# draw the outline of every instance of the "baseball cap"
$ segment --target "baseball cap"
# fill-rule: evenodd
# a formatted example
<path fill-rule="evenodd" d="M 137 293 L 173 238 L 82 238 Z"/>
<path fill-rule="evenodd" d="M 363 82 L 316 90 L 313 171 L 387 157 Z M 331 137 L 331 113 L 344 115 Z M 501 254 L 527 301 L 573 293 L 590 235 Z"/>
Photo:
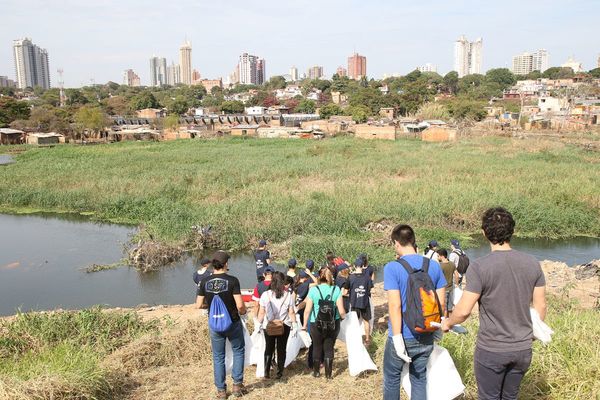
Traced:
<path fill-rule="evenodd" d="M 305 262 L 307 268 L 312 271 L 314 267 L 314 261 L 310 259 L 306 261 L 306 264 Z"/>
<path fill-rule="evenodd" d="M 223 264 L 227 263 L 230 257 L 230 256 L 227 252 L 219 250 L 212 254 L 211 260 L 215 260 Z"/>
<path fill-rule="evenodd" d="M 363 267 L 364 265 L 364 260 L 363 258 L 359 256 L 356 260 L 355 259 L 354 265 L 358 267 Z"/>
<path fill-rule="evenodd" d="M 299 274 L 299 277 L 302 278 L 308 278 L 309 276 L 305 271 L 301 271 Z"/>
<path fill-rule="evenodd" d="M 431 247 L 435 247 L 438 246 L 438 242 L 436 240 L 432 240 L 429 242 L 429 246 Z"/>
<path fill-rule="evenodd" d="M 264 273 L 271 273 L 275 272 L 275 269 L 271 266 L 270 265 L 264 268 Z"/>
<path fill-rule="evenodd" d="M 288 262 L 288 266 L 291 267 L 295 267 L 297 264 L 297 262 L 295 258 L 291 258 Z"/>
<path fill-rule="evenodd" d="M 264 240 L 260 240 L 259 242 L 259 246 L 265 246 L 267 244 L 266 240 L 262 239 Z"/>
<path fill-rule="evenodd" d="M 346 262 L 342 263 L 337 267 L 338 272 L 342 271 L 349 268 L 351 266 Z"/>
<path fill-rule="evenodd" d="M 211 262 L 211 260 L 209 258 L 205 257 L 203 257 L 200 261 L 200 265 L 204 265 L 212 263 Z"/>
<path fill-rule="evenodd" d="M 460 247 L 460 243 L 459 240 L 455 239 L 452 239 L 451 242 L 451 244 L 455 247 L 459 248 Z"/>

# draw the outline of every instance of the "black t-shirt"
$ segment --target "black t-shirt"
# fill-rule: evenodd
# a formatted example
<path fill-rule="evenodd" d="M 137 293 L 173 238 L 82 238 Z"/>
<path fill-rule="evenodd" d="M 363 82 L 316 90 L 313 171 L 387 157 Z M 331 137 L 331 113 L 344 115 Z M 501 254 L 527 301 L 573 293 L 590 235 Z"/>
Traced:
<path fill-rule="evenodd" d="M 299 285 L 296 290 L 297 297 L 296 298 L 296 305 L 302 302 L 307 297 L 309 290 L 309 288 L 311 281 L 307 280 Z"/>
<path fill-rule="evenodd" d="M 349 279 L 341 276 L 337 276 L 335 280 L 335 285 L 339 287 L 340 289 L 344 287 L 345 287 L 346 283 L 348 280 Z"/>
<path fill-rule="evenodd" d="M 350 275 L 346 288 L 349 290 L 350 298 L 350 303 L 352 308 L 365 309 L 370 307 L 369 300 L 371 294 L 370 291 L 373 286 L 373 284 L 369 274 L 364 270 L 362 274 L 354 274 Z"/>
<path fill-rule="evenodd" d="M 234 295 L 241 294 L 240 284 L 238 278 L 229 275 L 225 273 L 226 274 L 214 274 L 203 279 L 200 283 L 198 291 L 198 296 L 204 296 L 209 309 L 215 294 L 219 294 L 229 313 L 233 322 L 239 320 L 239 315 L 235 301 Z"/>
<path fill-rule="evenodd" d="M 373 276 L 374 271 L 374 267 L 370 265 L 368 265 L 365 269 L 366 272 L 369 277 Z"/>
<path fill-rule="evenodd" d="M 198 273 L 198 271 L 195 271 L 193 275 L 193 279 L 197 286 L 197 289 L 196 294 L 199 295 L 199 289 L 201 280 L 211 275 L 213 271 L 209 271 L 208 269 L 203 273 Z"/>
<path fill-rule="evenodd" d="M 256 250 L 254 254 L 256 265 L 257 270 L 265 267 L 268 265 L 267 260 L 270 259 L 270 254 L 268 250 Z"/>

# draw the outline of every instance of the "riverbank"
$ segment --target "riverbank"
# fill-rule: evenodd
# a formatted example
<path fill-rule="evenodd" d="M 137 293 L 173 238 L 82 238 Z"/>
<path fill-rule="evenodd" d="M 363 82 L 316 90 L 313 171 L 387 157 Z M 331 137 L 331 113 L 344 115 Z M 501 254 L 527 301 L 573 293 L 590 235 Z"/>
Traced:
<path fill-rule="evenodd" d="M 480 215 L 488 206 L 503 205 L 512 211 L 517 221 L 517 236 L 534 238 L 587 236 L 600 237 L 600 196 L 596 193 L 600 183 L 600 158 L 597 152 L 542 138 L 521 139 L 482 137 L 451 143 L 428 143 L 409 139 L 392 142 L 337 138 L 324 141 L 245 140 L 234 138 L 153 143 L 117 143 L 104 146 L 57 146 L 53 148 L 28 149 L 16 155 L 16 163 L 3 167 L 3 178 L 0 182 L 0 210 L 18 211 L 37 210 L 84 213 L 96 220 L 143 225 L 145 234 L 166 244 L 198 247 L 198 234 L 192 227 L 212 226 L 212 243 L 233 251 L 252 249 L 260 238 L 267 238 L 275 258 L 295 257 L 301 260 L 334 248 L 340 255 L 352 259 L 358 247 L 371 255 L 374 263 L 383 263 L 389 256 L 387 230 L 377 228 L 401 221 L 416 226 L 421 246 L 431 239 L 446 242 L 455 235 L 468 244 L 472 235 L 479 232 Z"/>
<path fill-rule="evenodd" d="M 212 360 L 206 320 L 192 305 L 103 310 L 93 309 L 71 312 L 31 313 L 0 319 L 0 360 L 0 398 L 9 400 L 50 399 L 142 400 L 150 398 L 165 400 L 209 399 L 214 393 L 212 381 Z M 565 264 L 547 261 L 542 263 L 548 281 L 549 307 L 547 322 L 556 332 L 548 347 L 534 342 L 534 356 L 531 368 L 522 385 L 521 398 L 527 400 L 591 399 L 600 392 L 600 326 L 597 322 L 598 313 L 599 277 L 600 259 L 588 266 L 572 269 Z M 287 369 L 283 381 L 263 381 L 255 378 L 255 367 L 245 368 L 245 382 L 252 391 L 246 399 L 283 398 L 292 400 L 313 397 L 337 399 L 360 399 L 368 393 L 371 398 L 381 398 L 381 371 L 353 378 L 348 375 L 345 345 L 337 342 L 333 382 L 313 378 L 303 364 L 304 354 Z M 472 370 L 473 351 L 477 328 L 477 318 L 472 318 L 467 324 L 469 335 L 445 335 L 441 344 L 448 349 L 466 386 L 466 399 L 476 399 L 476 388 Z M 373 291 L 377 322 L 369 351 L 376 364 L 381 368 L 387 329 L 385 295 L 380 283 Z"/>

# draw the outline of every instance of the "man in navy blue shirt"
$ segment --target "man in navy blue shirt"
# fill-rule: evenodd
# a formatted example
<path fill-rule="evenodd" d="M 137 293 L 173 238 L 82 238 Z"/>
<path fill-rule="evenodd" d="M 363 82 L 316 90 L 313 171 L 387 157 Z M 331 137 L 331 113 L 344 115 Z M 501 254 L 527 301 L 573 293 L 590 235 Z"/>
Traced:
<path fill-rule="evenodd" d="M 398 400 L 400 396 L 400 389 L 402 369 L 407 364 L 412 363 L 409 369 L 409 376 L 411 384 L 411 390 L 410 399 L 415 400 L 427 400 L 426 386 L 427 382 L 426 377 L 428 359 L 433 349 L 433 333 L 428 333 L 415 336 L 403 321 L 403 314 L 406 310 L 408 274 L 399 261 L 390 261 L 384 268 L 384 289 L 387 293 L 389 318 L 388 331 L 388 337 L 385 348 L 383 366 L 384 400 Z M 392 230 L 391 238 L 397 255 L 408 263 L 415 270 L 422 269 L 424 256 L 420 255 L 415 251 L 416 246 L 415 233 L 409 225 L 398 225 Z M 444 305 L 446 282 L 441 267 L 437 261 L 431 260 L 429 266 L 428 273 L 432 281 L 443 309 Z"/>
<path fill-rule="evenodd" d="M 258 249 L 254 252 L 254 256 L 256 265 L 257 282 L 264 280 L 263 273 L 264 275 L 264 270 L 271 262 L 270 256 L 270 252 L 266 248 L 267 244 L 266 240 L 260 240 Z"/>

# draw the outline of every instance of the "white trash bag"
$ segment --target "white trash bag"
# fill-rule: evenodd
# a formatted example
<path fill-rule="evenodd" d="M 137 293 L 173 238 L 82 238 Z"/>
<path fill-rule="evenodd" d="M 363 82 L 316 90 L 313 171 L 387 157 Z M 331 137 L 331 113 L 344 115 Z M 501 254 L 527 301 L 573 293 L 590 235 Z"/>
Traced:
<path fill-rule="evenodd" d="M 244 369 L 251 364 L 251 350 L 253 346 L 253 343 L 245 322 L 241 320 L 242 325 L 245 344 L 245 348 Z M 225 358 L 226 372 L 228 375 L 231 371 L 233 366 L 233 353 L 230 341 L 227 338 L 225 348 Z"/>
<path fill-rule="evenodd" d="M 298 355 L 300 350 L 304 347 L 304 343 L 298 332 L 294 338 L 290 333 L 287 344 L 286 351 L 286 358 L 284 366 L 287 367 L 295 360 Z"/>
<path fill-rule="evenodd" d="M 434 344 L 434 348 L 429 359 L 427 367 L 427 398 L 438 400 L 452 400 L 464 393 L 465 386 L 463 384 L 460 376 L 448 351 L 444 348 Z M 402 373 L 402 387 L 410 399 L 411 387 L 409 373 L 409 365 L 405 363 Z"/>
<path fill-rule="evenodd" d="M 312 344 L 312 339 L 307 331 L 303 330 L 301 330 L 298 334 L 301 339 L 303 342 L 305 348 L 309 348 Z"/>
<path fill-rule="evenodd" d="M 348 356 L 348 369 L 351 376 L 356 376 L 364 371 L 371 370 L 377 371 L 377 367 L 373 362 L 363 343 L 362 338 L 364 330 L 358 320 L 356 312 L 349 312 L 346 317 L 345 320 L 341 322 L 340 332 L 344 331 L 344 342 L 345 340 Z M 339 335 L 338 338 L 342 340 Z"/>
<path fill-rule="evenodd" d="M 533 333 L 534 337 L 539 340 L 544 344 L 550 343 L 552 339 L 551 335 L 555 332 L 543 321 L 541 319 L 538 312 L 534 308 L 530 308 L 530 312 L 532 321 Z"/>
<path fill-rule="evenodd" d="M 458 304 L 463 294 L 463 290 L 459 287 L 455 287 L 453 291 L 453 304 L 456 305 Z"/>

